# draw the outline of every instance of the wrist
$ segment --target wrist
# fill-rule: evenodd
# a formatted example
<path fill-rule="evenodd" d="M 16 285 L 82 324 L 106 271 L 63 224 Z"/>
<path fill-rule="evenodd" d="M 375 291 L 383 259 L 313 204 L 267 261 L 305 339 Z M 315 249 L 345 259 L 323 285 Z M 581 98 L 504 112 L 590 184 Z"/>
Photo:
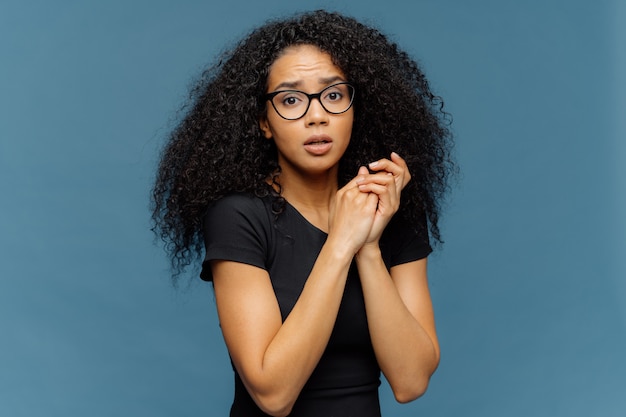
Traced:
<path fill-rule="evenodd" d="M 359 248 L 354 246 L 351 242 L 339 237 L 329 235 L 324 245 L 324 246 L 333 256 L 337 260 L 344 259 L 344 258 L 352 260 L 356 253 L 358 252 Z"/>
<path fill-rule="evenodd" d="M 382 257 L 378 241 L 366 243 L 357 251 L 356 256 L 357 261 L 364 261 L 377 259 L 381 259 Z"/>

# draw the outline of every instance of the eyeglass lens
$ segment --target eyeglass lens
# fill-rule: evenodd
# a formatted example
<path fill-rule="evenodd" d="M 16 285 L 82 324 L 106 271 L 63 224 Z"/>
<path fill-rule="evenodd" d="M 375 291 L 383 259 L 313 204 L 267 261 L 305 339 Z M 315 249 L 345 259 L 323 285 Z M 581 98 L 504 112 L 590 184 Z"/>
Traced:
<path fill-rule="evenodd" d="M 272 97 L 272 103 L 277 112 L 284 118 L 289 119 L 299 119 L 307 112 L 312 98 L 318 98 L 323 108 L 328 112 L 332 114 L 339 114 L 348 110 L 351 106 L 354 93 L 354 89 L 351 85 L 344 83 L 339 83 L 328 87 L 316 94 L 308 94 L 301 91 L 293 90 L 286 90 L 278 92 Z"/>

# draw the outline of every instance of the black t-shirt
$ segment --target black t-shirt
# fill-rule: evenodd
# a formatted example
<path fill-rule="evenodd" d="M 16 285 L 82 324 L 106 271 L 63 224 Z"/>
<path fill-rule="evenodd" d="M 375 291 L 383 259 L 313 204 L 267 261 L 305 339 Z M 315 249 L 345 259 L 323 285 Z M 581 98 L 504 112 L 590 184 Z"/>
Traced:
<path fill-rule="evenodd" d="M 219 259 L 240 262 L 263 268 L 268 271 L 284 322 L 298 298 L 327 236 L 324 232 L 312 225 L 292 206 L 287 203 L 283 212 L 277 215 L 272 212 L 272 196 L 260 198 L 252 195 L 240 193 L 230 195 L 219 200 L 209 208 L 204 220 L 204 234 L 206 254 L 201 273 L 202 280 L 212 280 L 209 261 Z M 350 269 L 335 325 L 326 349 L 309 380 L 305 385 L 290 415 L 300 417 L 340 416 L 379 417 L 378 388 L 380 382 L 380 370 L 375 358 L 369 334 L 361 285 L 354 262 Z M 387 268 L 426 257 L 431 251 L 427 236 L 419 235 L 396 215 L 390 222 L 381 238 L 380 245 L 382 256 Z M 235 370 L 235 397 L 230 416 L 265 416 L 252 400 Z"/>

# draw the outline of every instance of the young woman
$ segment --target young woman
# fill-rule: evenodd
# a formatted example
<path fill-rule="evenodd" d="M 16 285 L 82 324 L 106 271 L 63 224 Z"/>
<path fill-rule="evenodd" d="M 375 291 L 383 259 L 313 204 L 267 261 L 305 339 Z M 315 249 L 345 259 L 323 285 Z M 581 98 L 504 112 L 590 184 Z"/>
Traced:
<path fill-rule="evenodd" d="M 235 396 L 230 416 L 380 416 L 378 393 L 381 369 L 399 402 L 408 402 L 422 395 L 439 361 L 439 349 L 427 279 L 427 257 L 430 252 L 429 235 L 438 242 L 439 205 L 452 165 L 449 158 L 450 141 L 439 99 L 432 92 L 417 64 L 378 31 L 338 14 L 319 11 L 269 23 L 254 31 L 206 73 L 194 92 L 192 105 L 165 147 L 153 193 L 155 230 L 167 241 L 175 271 L 179 272 L 205 250 L 201 278 L 213 282 L 220 324 L 235 372 Z"/>

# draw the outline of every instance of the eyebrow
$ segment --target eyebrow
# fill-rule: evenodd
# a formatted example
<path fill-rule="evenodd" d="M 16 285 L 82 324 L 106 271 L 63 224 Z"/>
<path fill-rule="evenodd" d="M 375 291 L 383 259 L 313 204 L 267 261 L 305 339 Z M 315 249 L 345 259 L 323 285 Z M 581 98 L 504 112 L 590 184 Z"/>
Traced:
<path fill-rule="evenodd" d="M 302 81 L 295 81 L 291 82 L 287 81 L 279 84 L 275 87 L 274 91 L 278 91 L 281 89 L 295 89 L 299 87 L 302 83 Z M 337 75 L 330 77 L 322 78 L 318 79 L 319 83 L 325 85 L 329 85 L 337 81 L 346 81 L 342 76 Z"/>

